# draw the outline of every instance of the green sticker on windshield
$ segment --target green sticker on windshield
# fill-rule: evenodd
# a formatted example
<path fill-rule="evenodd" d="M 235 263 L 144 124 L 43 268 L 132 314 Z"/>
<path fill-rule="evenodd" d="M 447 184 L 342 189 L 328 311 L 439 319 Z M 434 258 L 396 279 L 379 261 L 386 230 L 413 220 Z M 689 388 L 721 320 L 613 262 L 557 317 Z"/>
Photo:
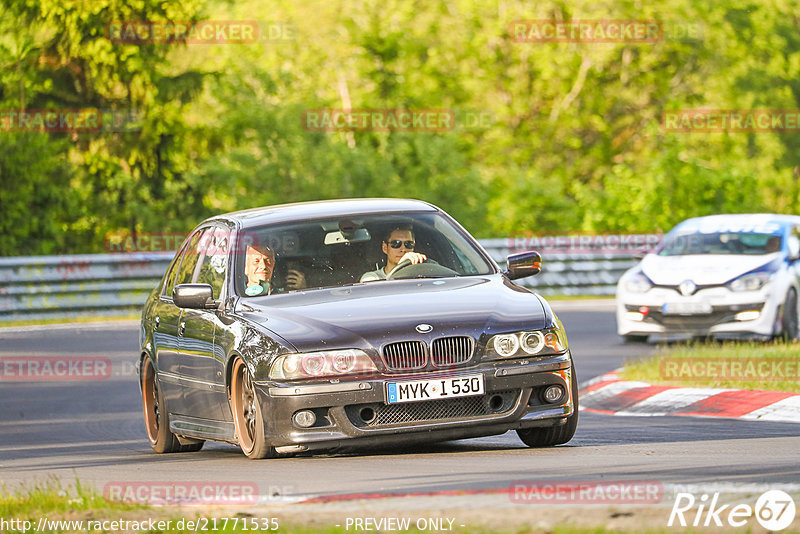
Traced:
<path fill-rule="evenodd" d="M 264 288 L 260 285 L 257 285 L 253 286 L 247 287 L 245 291 L 246 295 L 251 296 L 255 296 L 260 294 L 264 292 Z"/>

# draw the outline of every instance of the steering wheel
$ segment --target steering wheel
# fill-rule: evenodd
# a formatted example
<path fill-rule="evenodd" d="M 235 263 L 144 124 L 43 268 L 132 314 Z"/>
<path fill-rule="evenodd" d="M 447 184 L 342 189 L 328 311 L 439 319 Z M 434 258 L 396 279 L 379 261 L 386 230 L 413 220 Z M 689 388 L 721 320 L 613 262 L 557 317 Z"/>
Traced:
<path fill-rule="evenodd" d="M 457 276 L 457 272 L 441 265 L 433 259 L 428 258 L 421 263 L 414 264 L 408 259 L 402 261 L 397 265 L 387 275 L 387 280 L 398 278 L 411 278 L 431 276 Z M 402 272 L 402 276 L 397 275 Z"/>

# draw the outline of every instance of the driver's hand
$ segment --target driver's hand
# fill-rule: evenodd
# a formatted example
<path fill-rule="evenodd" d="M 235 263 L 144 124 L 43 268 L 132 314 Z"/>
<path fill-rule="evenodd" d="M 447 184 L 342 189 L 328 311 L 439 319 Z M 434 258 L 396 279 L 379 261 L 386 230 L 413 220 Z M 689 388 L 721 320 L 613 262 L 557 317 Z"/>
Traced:
<path fill-rule="evenodd" d="M 408 259 L 412 264 L 418 264 L 423 262 L 427 259 L 426 255 L 420 253 L 412 252 L 406 252 L 400 259 L 397 264 L 399 264 Z"/>
<path fill-rule="evenodd" d="M 292 290 L 303 289 L 307 287 L 305 278 L 304 274 L 297 270 L 292 269 L 288 271 L 286 278 L 286 288 Z"/>

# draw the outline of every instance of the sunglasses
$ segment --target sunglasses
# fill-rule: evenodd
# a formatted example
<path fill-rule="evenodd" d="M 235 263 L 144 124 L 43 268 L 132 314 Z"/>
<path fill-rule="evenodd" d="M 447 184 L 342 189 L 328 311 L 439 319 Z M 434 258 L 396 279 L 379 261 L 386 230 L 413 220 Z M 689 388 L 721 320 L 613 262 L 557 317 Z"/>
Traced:
<path fill-rule="evenodd" d="M 408 241 L 396 240 L 387 241 L 387 242 L 391 248 L 395 249 L 399 249 L 403 244 L 407 250 L 413 250 L 415 245 L 415 241 L 406 240 Z"/>

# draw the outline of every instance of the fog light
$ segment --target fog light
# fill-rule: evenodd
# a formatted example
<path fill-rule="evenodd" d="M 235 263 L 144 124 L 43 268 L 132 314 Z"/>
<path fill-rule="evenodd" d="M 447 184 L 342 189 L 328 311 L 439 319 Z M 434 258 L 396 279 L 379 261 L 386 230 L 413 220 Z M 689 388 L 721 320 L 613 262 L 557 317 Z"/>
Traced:
<path fill-rule="evenodd" d="M 638 322 L 643 320 L 645 316 L 643 313 L 639 312 L 630 311 L 625 314 L 626 319 L 633 321 L 637 321 Z"/>
<path fill-rule="evenodd" d="M 296 426 L 303 428 L 308 428 L 313 426 L 316 421 L 316 417 L 313 411 L 307 410 L 302 410 L 295 413 L 293 418 Z"/>
<path fill-rule="evenodd" d="M 543 396 L 544 400 L 549 403 L 556 403 L 562 398 L 563 394 L 563 387 L 556 385 L 551 385 L 545 389 Z"/>
<path fill-rule="evenodd" d="M 760 311 L 745 311 L 735 314 L 735 320 L 740 321 L 749 321 L 758 319 L 760 316 Z"/>

